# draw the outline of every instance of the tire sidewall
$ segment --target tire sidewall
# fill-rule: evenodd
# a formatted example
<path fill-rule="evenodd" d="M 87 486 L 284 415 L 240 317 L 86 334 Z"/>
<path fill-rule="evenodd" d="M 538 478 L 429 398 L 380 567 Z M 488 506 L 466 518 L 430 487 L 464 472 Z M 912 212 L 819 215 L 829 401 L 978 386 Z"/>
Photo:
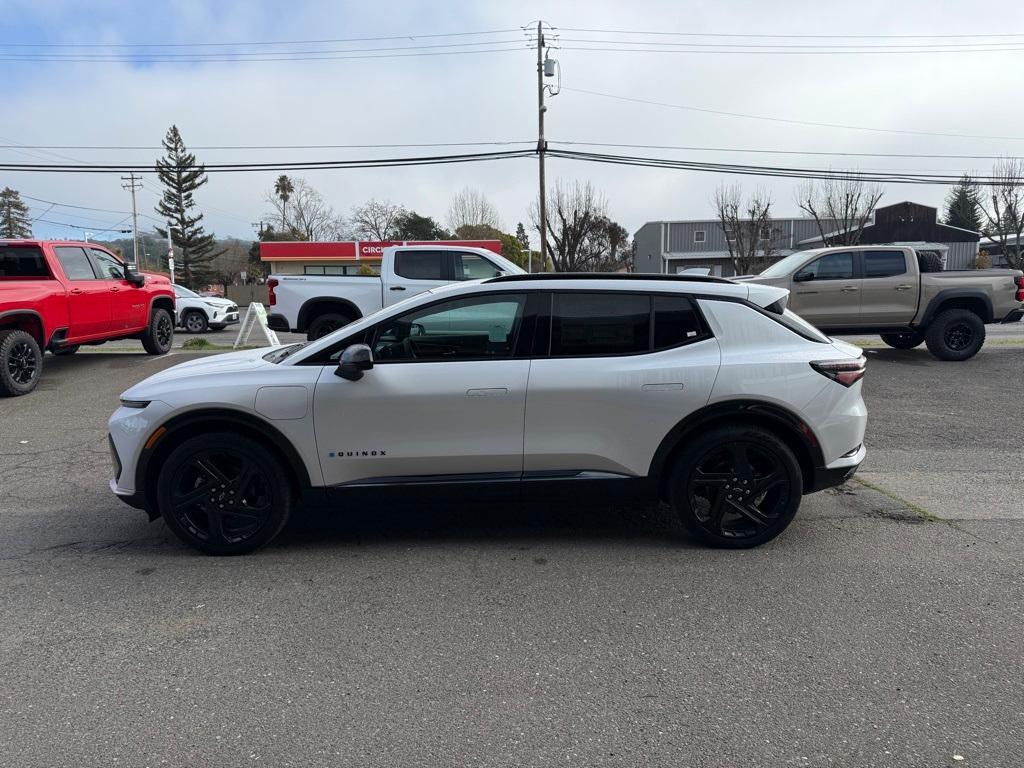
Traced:
<path fill-rule="evenodd" d="M 293 507 L 293 492 L 289 479 L 279 461 L 269 450 L 250 438 L 222 433 L 216 433 L 190 438 L 174 449 L 160 467 L 156 492 L 157 507 L 167 526 L 177 538 L 187 545 L 206 554 L 217 555 L 238 555 L 250 553 L 268 544 L 280 531 L 288 521 Z M 242 543 L 225 545 L 209 543 L 192 535 L 170 513 L 170 497 L 171 487 L 175 474 L 196 452 L 219 448 L 240 453 L 256 463 L 267 474 L 272 494 L 272 508 L 270 517 L 262 529 Z"/>
<path fill-rule="evenodd" d="M 170 351 L 173 345 L 174 331 L 174 321 L 170 313 L 165 309 L 159 307 L 154 309 L 151 315 L 149 324 L 143 336 L 142 341 L 145 349 L 149 354 L 160 355 L 165 354 Z M 167 319 L 170 329 L 170 336 L 166 345 L 159 344 L 157 329 L 162 317 Z"/>
<path fill-rule="evenodd" d="M 932 355 L 939 359 L 947 361 L 963 361 L 971 358 L 983 347 L 985 339 L 985 327 L 983 321 L 971 311 L 962 309 L 951 309 L 940 313 L 929 327 L 926 333 L 926 340 L 927 346 Z M 974 337 L 973 344 L 962 350 L 953 350 L 946 344 L 945 334 L 950 325 L 966 322 L 971 327 Z"/>
<path fill-rule="evenodd" d="M 673 464 L 669 487 L 669 500 L 681 523 L 692 536 L 698 540 L 716 547 L 735 549 L 755 547 L 774 539 L 788 527 L 799 509 L 803 490 L 803 478 L 799 463 L 789 448 L 783 441 L 767 430 L 759 427 L 725 426 L 714 428 L 696 438 L 682 451 Z M 790 480 L 788 505 L 775 525 L 755 536 L 742 539 L 724 537 L 706 530 L 697 519 L 689 503 L 687 488 L 691 475 L 701 460 L 711 451 L 726 442 L 740 441 L 753 443 L 770 451 L 779 459 Z"/>
<path fill-rule="evenodd" d="M 209 327 L 208 320 L 203 312 L 199 310 L 188 310 L 184 316 L 182 326 L 183 324 L 184 329 L 190 333 L 204 333 Z M 189 325 L 189 319 L 199 317 L 199 329 L 192 329 Z"/>
<path fill-rule="evenodd" d="M 9 396 L 19 396 L 28 394 L 36 388 L 42 373 L 43 355 L 34 337 L 24 331 L 16 330 L 0 332 L 0 395 Z M 12 352 L 14 347 L 21 343 L 28 343 L 35 358 L 35 374 L 27 384 L 16 382 L 10 375 L 8 367 L 8 359 Z"/>

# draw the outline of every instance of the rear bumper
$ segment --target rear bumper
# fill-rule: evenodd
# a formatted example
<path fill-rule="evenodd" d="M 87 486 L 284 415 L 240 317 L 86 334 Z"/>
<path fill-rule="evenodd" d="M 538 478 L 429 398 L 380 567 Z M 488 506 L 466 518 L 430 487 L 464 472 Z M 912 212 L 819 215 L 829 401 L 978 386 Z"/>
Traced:
<path fill-rule="evenodd" d="M 1000 322 L 1004 324 L 1020 321 L 1024 315 L 1024 309 L 1016 309 L 1009 312 Z"/>
<path fill-rule="evenodd" d="M 291 330 L 290 325 L 286 317 L 282 314 L 272 313 L 267 316 L 267 323 L 269 328 L 274 331 L 287 332 Z"/>
<path fill-rule="evenodd" d="M 805 489 L 804 493 L 811 493 L 840 485 L 853 476 L 866 456 L 866 449 L 862 444 L 852 456 L 841 458 L 823 467 L 816 467 L 808 485 Z"/>

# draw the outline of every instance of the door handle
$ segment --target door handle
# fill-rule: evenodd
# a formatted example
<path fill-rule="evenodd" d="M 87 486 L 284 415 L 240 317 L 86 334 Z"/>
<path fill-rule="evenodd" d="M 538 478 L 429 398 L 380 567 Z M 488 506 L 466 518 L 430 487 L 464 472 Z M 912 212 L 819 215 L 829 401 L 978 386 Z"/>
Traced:
<path fill-rule="evenodd" d="M 900 291 L 904 291 L 909 290 L 913 287 L 910 285 L 900 285 L 895 287 L 895 290 Z"/>
<path fill-rule="evenodd" d="M 858 291 L 858 288 L 854 286 L 845 286 L 841 288 L 841 292 L 854 292 Z"/>
<path fill-rule="evenodd" d="M 390 289 L 392 291 L 404 291 L 407 289 L 403 286 L 391 286 Z"/>
<path fill-rule="evenodd" d="M 470 397 L 479 397 L 500 396 L 508 394 L 508 389 L 503 387 L 498 388 L 479 388 L 467 390 L 466 395 Z"/>
<path fill-rule="evenodd" d="M 819 292 L 815 291 L 797 291 L 796 293 L 799 295 L 809 295 L 816 294 Z"/>
<path fill-rule="evenodd" d="M 121 289 L 117 286 L 112 286 L 110 289 L 111 292 L 119 292 L 120 290 Z"/>
<path fill-rule="evenodd" d="M 79 288 L 72 288 L 71 290 L 70 288 L 70 293 L 74 295 L 79 295 L 83 293 L 83 290 Z"/>

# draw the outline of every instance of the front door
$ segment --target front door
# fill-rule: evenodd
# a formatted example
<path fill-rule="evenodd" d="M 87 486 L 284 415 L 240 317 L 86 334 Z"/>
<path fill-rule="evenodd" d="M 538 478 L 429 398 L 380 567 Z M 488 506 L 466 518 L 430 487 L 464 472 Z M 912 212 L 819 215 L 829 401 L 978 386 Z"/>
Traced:
<path fill-rule="evenodd" d="M 125 265 L 107 252 L 97 248 L 91 248 L 90 253 L 97 273 L 106 285 L 112 314 L 111 325 L 114 330 L 142 329 L 146 326 L 148 318 L 148 305 L 146 292 L 132 284 L 125 278 Z"/>
<path fill-rule="evenodd" d="M 84 248 L 77 246 L 55 246 L 54 251 L 67 281 L 67 298 L 69 313 L 69 326 L 67 336 L 69 340 L 106 334 L 111 331 L 112 312 L 107 282 L 98 277 Z"/>
<path fill-rule="evenodd" d="M 399 482 L 406 480 L 478 479 L 517 480 L 522 470 L 524 414 L 530 359 L 515 359 L 517 341 L 522 327 L 526 295 L 512 293 L 444 300 L 383 321 L 365 333 L 374 353 L 374 366 L 357 382 L 334 376 L 334 365 L 325 365 L 316 385 L 314 413 L 317 448 L 326 485 L 364 482 Z"/>
<path fill-rule="evenodd" d="M 789 308 L 818 328 L 831 328 L 854 327 L 860 323 L 861 288 L 862 284 L 856 264 L 857 251 L 827 253 L 812 261 L 797 271 L 793 278 Z"/>
<path fill-rule="evenodd" d="M 861 325 L 907 325 L 917 313 L 918 299 L 918 280 L 908 273 L 906 253 L 901 249 L 887 250 L 867 250 L 862 252 L 863 266 L 862 272 Z"/>

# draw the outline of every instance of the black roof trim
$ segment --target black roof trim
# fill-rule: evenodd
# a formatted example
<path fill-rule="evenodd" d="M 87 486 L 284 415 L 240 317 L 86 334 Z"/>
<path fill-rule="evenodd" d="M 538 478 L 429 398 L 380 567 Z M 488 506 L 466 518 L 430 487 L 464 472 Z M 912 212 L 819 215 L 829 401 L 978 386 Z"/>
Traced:
<path fill-rule="evenodd" d="M 701 275 L 626 273 L 539 273 L 506 275 L 485 280 L 486 283 L 497 283 L 536 280 L 644 280 L 674 282 L 693 282 L 735 284 L 733 280 L 726 278 Z"/>

